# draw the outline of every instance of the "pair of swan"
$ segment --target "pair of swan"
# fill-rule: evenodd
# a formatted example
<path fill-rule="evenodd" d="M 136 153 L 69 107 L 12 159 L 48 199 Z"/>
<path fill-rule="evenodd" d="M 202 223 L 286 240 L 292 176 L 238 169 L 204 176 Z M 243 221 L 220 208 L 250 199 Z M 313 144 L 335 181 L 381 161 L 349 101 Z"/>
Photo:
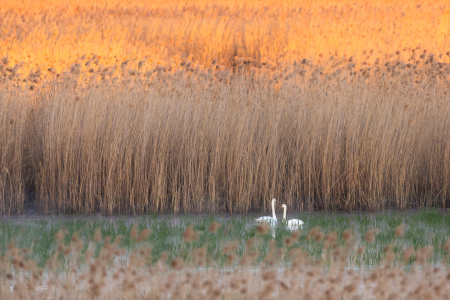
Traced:
<path fill-rule="evenodd" d="M 271 227 L 275 227 L 277 224 L 277 218 L 275 212 L 275 205 L 276 199 L 272 199 L 272 217 L 267 217 L 267 216 L 256 219 L 257 223 L 269 223 Z M 288 221 L 287 222 L 287 229 L 291 231 L 296 230 L 299 228 L 301 229 L 304 223 L 304 222 L 298 219 L 292 219 Z M 286 212 L 287 208 L 286 204 L 281 204 L 283 205 L 279 206 L 284 208 L 283 219 L 283 221 L 286 221 Z"/>

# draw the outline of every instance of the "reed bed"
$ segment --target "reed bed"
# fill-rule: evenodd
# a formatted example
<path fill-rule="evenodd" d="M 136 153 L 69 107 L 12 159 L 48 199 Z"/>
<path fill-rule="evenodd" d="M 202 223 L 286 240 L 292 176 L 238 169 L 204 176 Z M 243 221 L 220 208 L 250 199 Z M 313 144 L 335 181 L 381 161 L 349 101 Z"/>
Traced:
<path fill-rule="evenodd" d="M 397 6 L 388 2 L 370 1 L 364 5 L 341 1 L 332 6 L 323 2 L 306 2 L 300 9 L 296 3 L 252 2 L 245 6 L 222 1 L 210 5 L 204 2 L 181 4 L 177 1 L 155 2 L 148 6 L 139 6 L 140 2 L 109 6 L 101 2 L 67 3 L 64 7 L 50 1 L 46 5 L 6 1 L 1 10 L 0 54 L 0 212 L 4 214 L 22 213 L 31 206 L 41 213 L 102 213 L 107 214 L 161 212 L 244 212 L 268 210 L 268 198 L 282 198 L 290 210 L 379 210 L 387 208 L 449 207 L 450 134 L 449 77 L 450 47 L 444 37 L 450 27 L 446 6 L 411 1 Z M 393 25 L 388 19 L 403 20 Z"/>
<path fill-rule="evenodd" d="M 2 213 L 21 213 L 28 195 L 33 195 L 39 212 L 82 213 L 209 212 L 248 212 L 268 208 L 268 199 L 275 196 L 287 203 L 290 210 L 377 210 L 389 207 L 402 209 L 429 206 L 447 207 L 450 163 L 450 116 L 448 75 L 450 66 L 432 54 L 421 54 L 414 61 L 415 52 L 405 48 L 408 59 L 398 58 L 358 69 L 351 58 L 330 58 L 326 67 L 306 60 L 272 71 L 276 63 L 241 60 L 235 71 L 200 67 L 188 59 L 169 66 L 153 65 L 144 69 L 126 62 L 109 67 L 96 66 L 92 72 L 85 70 L 88 58 L 82 58 L 66 71 L 56 75 L 36 69 L 23 80 L 14 73 L 3 79 L 1 98 L 1 189 L 0 208 Z"/>
<path fill-rule="evenodd" d="M 0 294 L 3 299 L 228 299 L 448 299 L 450 272 L 448 265 L 450 258 L 450 240 L 448 236 L 448 229 L 442 221 L 443 215 L 436 211 L 426 211 L 414 216 L 390 215 L 378 215 L 368 222 L 363 218 L 371 216 L 358 216 L 360 227 L 356 229 L 343 229 L 345 223 L 356 219 L 341 217 L 336 219 L 341 227 L 332 226 L 324 230 L 318 227 L 306 228 L 304 232 L 288 232 L 281 223 L 276 229 L 276 239 L 270 237 L 270 228 L 263 225 L 242 228 L 243 219 L 232 219 L 220 224 L 214 217 L 176 225 L 165 234 L 180 241 L 176 251 L 159 252 L 163 222 L 155 222 L 151 228 L 136 224 L 128 226 L 117 224 L 117 230 L 112 229 L 106 224 L 91 231 L 92 224 L 88 222 L 86 227 L 74 221 L 68 228 L 62 227 L 57 231 L 55 226 L 46 234 L 52 245 L 50 255 L 43 264 L 33 258 L 35 244 L 30 247 L 22 247 L 15 241 L 22 236 L 17 234 L 2 252 L 0 259 Z M 421 240 L 425 237 L 420 230 L 424 225 L 433 227 L 439 234 L 443 228 L 448 237 L 440 236 L 438 244 L 407 245 L 412 240 Z M 361 267 L 361 262 L 377 252 L 381 259 L 372 262 L 369 268 Z M 371 225 L 383 226 L 382 219 L 388 226 L 382 230 Z M 3 225 L 2 241 L 9 230 Z M 22 228 L 22 235 L 26 235 L 29 230 Z M 305 225 L 313 225 L 308 222 L 318 218 L 311 217 Z M 375 247 L 383 247 L 382 251 L 373 251 Z M 320 255 L 313 253 L 320 248 Z"/>

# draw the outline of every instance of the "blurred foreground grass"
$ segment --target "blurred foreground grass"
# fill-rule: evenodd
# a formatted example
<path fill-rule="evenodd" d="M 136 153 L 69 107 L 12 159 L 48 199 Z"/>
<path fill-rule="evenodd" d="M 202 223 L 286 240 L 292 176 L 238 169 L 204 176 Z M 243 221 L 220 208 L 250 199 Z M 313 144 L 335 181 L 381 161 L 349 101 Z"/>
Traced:
<path fill-rule="evenodd" d="M 55 253 L 61 245 L 67 245 L 75 238 L 83 242 L 82 253 L 86 251 L 90 244 L 95 250 L 94 256 L 98 254 L 105 243 L 104 239 L 95 241 L 96 229 L 102 237 L 107 237 L 112 242 L 121 240 L 117 245 L 125 250 L 117 258 L 127 264 L 129 253 L 139 247 L 147 247 L 152 249 L 150 259 L 153 264 L 164 254 L 168 256 L 168 262 L 171 258 L 180 257 L 186 262 L 192 262 L 192 255 L 197 249 L 205 248 L 209 259 L 208 267 L 223 267 L 227 261 L 227 255 L 222 248 L 232 245 L 236 248 L 235 255 L 240 258 L 251 240 L 252 249 L 257 250 L 258 254 L 257 262 L 261 262 L 270 250 L 270 241 L 274 239 L 277 250 L 287 246 L 291 249 L 298 248 L 308 253 L 311 261 L 318 260 L 329 250 L 333 231 L 336 235 L 336 246 L 342 246 L 346 244 L 344 231 L 348 229 L 351 234 L 351 242 L 354 249 L 365 250 L 363 255 L 357 255 L 357 250 L 351 258 L 359 267 L 368 268 L 377 265 L 384 256 L 386 250 L 390 247 L 397 258 L 401 258 L 408 246 L 418 249 L 427 245 L 433 246 L 433 254 L 430 259 L 432 263 L 439 263 L 444 254 L 443 246 L 450 235 L 450 215 L 437 210 L 429 209 L 416 212 L 406 212 L 394 211 L 374 214 L 306 213 L 289 216 L 302 219 L 305 223 L 299 239 L 292 243 L 285 240 L 292 234 L 280 224 L 271 234 L 259 235 L 257 226 L 253 217 L 239 215 L 226 218 L 219 216 L 183 216 L 177 219 L 169 217 L 143 216 L 134 218 L 118 217 L 104 219 L 96 217 L 84 217 L 77 220 L 53 218 L 17 222 L 15 218 L 6 218 L 0 221 L 0 238 L 1 254 L 4 255 L 11 240 L 17 248 L 28 248 L 27 257 L 33 259 L 42 267 Z M 188 226 L 193 226 L 196 237 L 190 242 L 183 241 L 183 234 Z M 133 227 L 136 234 L 147 228 L 152 232 L 147 236 L 142 236 L 138 242 L 133 234 Z M 375 237 L 374 243 L 367 242 L 366 233 L 372 229 Z M 58 241 L 54 238 L 60 231 L 65 234 L 63 240 Z M 212 223 L 221 225 L 213 233 L 209 229 Z M 396 227 L 400 235 L 395 237 Z"/>

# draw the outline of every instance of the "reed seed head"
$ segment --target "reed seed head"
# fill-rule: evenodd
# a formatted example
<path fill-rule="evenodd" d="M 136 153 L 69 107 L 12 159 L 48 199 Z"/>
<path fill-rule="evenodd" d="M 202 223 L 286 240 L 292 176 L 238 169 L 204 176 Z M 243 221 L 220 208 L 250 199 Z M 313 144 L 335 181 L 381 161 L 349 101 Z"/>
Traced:
<path fill-rule="evenodd" d="M 270 230 L 271 229 L 269 225 L 265 224 L 261 224 L 257 226 L 257 232 L 262 235 L 267 235 Z"/>
<path fill-rule="evenodd" d="M 216 222 L 214 222 L 210 224 L 209 228 L 209 232 L 216 234 L 219 227 L 221 226 L 220 223 Z"/>
<path fill-rule="evenodd" d="M 132 229 L 130 231 L 130 236 L 132 239 L 136 239 L 138 232 L 138 231 L 135 225 L 133 225 Z"/>
<path fill-rule="evenodd" d="M 446 250 L 447 252 L 450 251 L 450 237 L 445 243 L 443 248 L 445 252 Z"/>
<path fill-rule="evenodd" d="M 145 228 L 147 229 L 142 230 L 138 237 L 137 236 L 136 243 L 139 243 L 143 241 L 148 238 L 151 232 L 151 229 Z"/>
<path fill-rule="evenodd" d="M 395 231 L 395 236 L 398 237 L 403 237 L 404 235 L 404 224 L 402 224 L 396 227 L 394 233 Z"/>
<path fill-rule="evenodd" d="M 182 269 L 184 264 L 182 259 L 178 257 L 173 259 L 172 258 L 170 265 L 171 263 L 171 267 L 176 270 L 179 271 Z"/>
<path fill-rule="evenodd" d="M 197 240 L 199 236 L 199 233 L 195 231 L 193 226 L 191 225 L 190 227 L 189 225 L 183 233 L 183 240 L 186 242 L 191 242 Z"/>
<path fill-rule="evenodd" d="M 293 243 L 293 239 L 289 237 L 285 238 L 284 244 L 287 246 L 291 246 Z"/>
<path fill-rule="evenodd" d="M 348 241 L 352 239 L 353 235 L 351 231 L 352 230 L 346 229 L 348 230 L 344 230 L 342 236 L 342 238 L 346 241 Z"/>
<path fill-rule="evenodd" d="M 262 279 L 265 281 L 273 280 L 276 279 L 277 275 L 277 271 L 275 270 L 269 270 L 271 271 L 267 271 L 262 274 Z"/>
<path fill-rule="evenodd" d="M 365 235 L 365 240 L 369 243 L 374 243 L 375 239 L 375 231 L 372 229 L 371 229 L 367 231 Z"/>
<path fill-rule="evenodd" d="M 94 236 L 94 240 L 97 244 L 98 243 L 101 241 L 101 233 L 100 228 L 97 228 L 95 231 Z"/>

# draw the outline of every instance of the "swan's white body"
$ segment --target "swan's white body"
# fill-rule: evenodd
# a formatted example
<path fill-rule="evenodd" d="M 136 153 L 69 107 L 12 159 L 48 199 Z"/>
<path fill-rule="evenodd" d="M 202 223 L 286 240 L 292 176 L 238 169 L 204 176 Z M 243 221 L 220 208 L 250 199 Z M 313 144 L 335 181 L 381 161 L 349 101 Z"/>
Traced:
<path fill-rule="evenodd" d="M 298 230 L 299 228 L 302 229 L 304 222 L 298 219 L 292 219 L 288 221 L 287 222 L 287 229 L 291 231 Z M 280 206 L 284 208 L 283 217 L 283 221 L 286 221 L 286 212 L 287 208 L 286 204 L 283 204 Z"/>
<path fill-rule="evenodd" d="M 269 223 L 271 227 L 275 227 L 277 224 L 277 218 L 275 212 L 275 205 L 276 199 L 272 199 L 272 217 L 268 217 L 268 216 L 261 217 L 257 219 L 254 219 L 259 223 Z"/>

